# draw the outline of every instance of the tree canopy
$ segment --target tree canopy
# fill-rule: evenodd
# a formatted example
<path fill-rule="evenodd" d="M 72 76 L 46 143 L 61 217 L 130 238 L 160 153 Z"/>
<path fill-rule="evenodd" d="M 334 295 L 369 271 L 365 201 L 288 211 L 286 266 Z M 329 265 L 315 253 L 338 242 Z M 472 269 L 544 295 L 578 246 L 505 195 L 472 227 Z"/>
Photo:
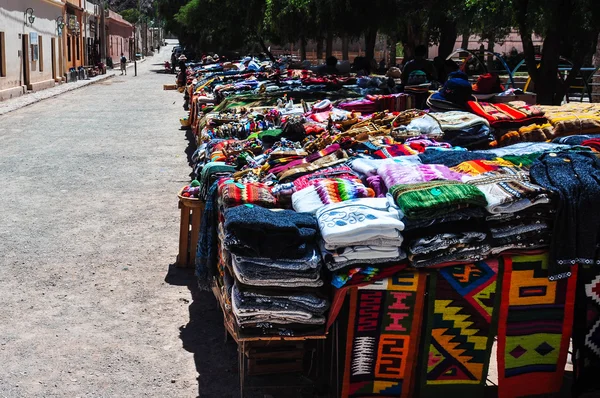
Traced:
<path fill-rule="evenodd" d="M 300 43 L 301 55 L 306 56 L 306 41 L 315 40 L 321 47 L 324 39 L 327 44 L 327 53 L 331 54 L 332 41 L 335 36 L 347 40 L 364 39 L 366 57 L 373 59 L 377 34 L 387 36 L 391 47 L 398 41 L 403 45 L 405 57 L 410 58 L 417 44 L 439 44 L 439 54 L 429 54 L 443 59 L 452 53 L 458 36 L 478 35 L 491 52 L 496 43 L 501 43 L 514 28 L 521 34 L 528 71 L 534 82 L 540 100 L 545 103 L 557 102 L 581 67 L 594 51 L 600 31 L 600 8 L 595 4 L 598 0 L 422 0 L 418 2 L 410 0 L 373 0 L 369 2 L 344 0 L 155 0 L 159 15 L 165 22 L 165 28 L 179 36 L 182 43 L 192 46 L 201 51 L 250 50 L 257 44 L 266 50 L 265 41 L 277 44 Z M 572 76 L 564 82 L 558 78 L 558 65 L 561 55 L 573 62 Z M 544 39 L 541 54 L 537 54 L 532 38 L 535 33 Z"/>

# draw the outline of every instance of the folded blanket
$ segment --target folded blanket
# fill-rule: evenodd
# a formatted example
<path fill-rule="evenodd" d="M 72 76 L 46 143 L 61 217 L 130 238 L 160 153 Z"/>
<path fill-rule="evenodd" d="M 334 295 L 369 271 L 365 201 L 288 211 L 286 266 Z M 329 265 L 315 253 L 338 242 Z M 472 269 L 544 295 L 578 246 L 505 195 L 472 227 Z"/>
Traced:
<path fill-rule="evenodd" d="M 375 194 L 373 190 L 364 186 L 361 182 L 352 181 L 338 178 L 333 179 L 323 179 L 317 182 L 313 185 L 296 192 L 292 196 L 293 209 L 299 212 L 315 213 L 320 208 L 327 204 L 343 202 L 351 199 L 375 197 Z"/>
<path fill-rule="evenodd" d="M 493 155 L 496 157 L 503 157 L 507 155 L 513 156 L 522 155 L 526 155 L 551 151 L 559 151 L 563 149 L 569 149 L 570 145 L 563 145 L 554 143 L 538 142 L 523 142 L 504 147 L 482 151 L 480 152 Z"/>
<path fill-rule="evenodd" d="M 400 232 L 404 229 L 404 225 L 400 220 L 402 216 L 398 208 L 386 198 L 367 198 L 363 199 L 356 199 L 328 205 L 318 210 L 316 214 L 320 231 L 329 249 L 340 247 L 365 244 L 380 239 L 384 239 L 401 243 L 402 239 Z"/>
<path fill-rule="evenodd" d="M 437 165 L 433 164 L 425 165 L 409 165 L 385 164 L 377 170 L 379 175 L 383 180 L 388 189 L 395 185 L 404 184 L 411 184 L 421 182 L 426 182 L 434 180 L 451 180 L 460 181 L 463 175 L 453 171 L 443 165 Z"/>
<path fill-rule="evenodd" d="M 221 179 L 218 184 L 219 194 L 223 207 L 226 208 L 238 206 L 245 204 L 252 204 L 267 208 L 272 208 L 277 207 L 277 201 L 275 197 L 271 192 L 271 188 L 265 184 L 256 182 L 244 183 L 240 182 L 236 182 L 232 179 Z"/>
<path fill-rule="evenodd" d="M 529 207 L 550 202 L 550 191 L 540 186 L 530 182 L 528 172 L 520 169 L 504 167 L 498 170 L 485 173 L 478 176 L 466 176 L 463 181 L 480 189 L 484 194 L 488 204 L 485 208 L 492 214 L 519 212 Z"/>
<path fill-rule="evenodd" d="M 488 257 L 491 250 L 491 245 L 483 243 L 468 246 L 464 245 L 458 245 L 458 247 L 442 250 L 430 255 L 409 257 L 410 263 L 413 267 L 431 267 L 450 262 L 471 262 L 480 261 Z"/>
<path fill-rule="evenodd" d="M 438 225 L 442 226 L 448 223 L 459 221 L 472 221 L 474 222 L 483 219 L 487 213 L 484 208 L 467 208 L 454 211 L 433 219 L 427 220 L 416 220 L 404 218 L 402 220 L 405 225 L 404 234 L 408 233 L 410 231 L 417 231 L 424 228 Z"/>
<path fill-rule="evenodd" d="M 319 257 L 314 250 L 301 260 L 275 260 L 260 258 L 256 258 L 233 255 L 231 264 L 235 275 L 238 280 L 245 285 L 252 286 L 295 287 L 319 287 L 323 285 L 320 272 L 320 255 Z"/>
<path fill-rule="evenodd" d="M 424 152 L 428 148 L 450 148 L 453 146 L 449 143 L 445 142 L 439 142 L 433 139 L 431 139 L 424 135 L 421 136 L 408 138 L 405 142 L 405 144 L 410 146 L 410 148 L 416 150 L 420 153 Z"/>
<path fill-rule="evenodd" d="M 573 135 L 555 138 L 552 142 L 557 144 L 576 145 L 581 145 L 584 141 L 592 139 L 600 139 L 600 134 L 586 134 L 584 135 Z"/>
<path fill-rule="evenodd" d="M 326 300 L 311 294 L 292 294 L 287 296 L 279 294 L 264 294 L 253 291 L 245 290 L 241 290 L 237 284 L 234 284 L 232 291 L 232 308 L 238 324 L 242 325 L 250 323 L 263 322 L 269 322 L 286 324 L 291 323 L 314 324 L 322 324 L 326 321 L 323 315 L 330 305 Z"/>
<path fill-rule="evenodd" d="M 458 146 L 470 149 L 488 149 L 494 140 L 494 136 L 490 128 L 487 124 L 481 124 L 460 130 L 446 130 L 444 133 L 443 139 L 453 146 Z"/>
<path fill-rule="evenodd" d="M 398 205 L 403 212 L 406 218 L 420 220 L 437 218 L 453 211 L 466 208 L 481 207 L 485 207 L 487 203 L 485 196 L 478 188 L 472 185 L 460 183 L 455 181 L 433 181 L 424 183 L 397 185 L 390 188 L 390 192 Z"/>
<path fill-rule="evenodd" d="M 436 113 L 429 115 L 432 117 L 439 123 L 444 132 L 452 130 L 464 130 L 476 126 L 484 125 L 489 126 L 489 122 L 484 118 L 469 112 L 455 111 L 448 111 L 450 112 Z"/>
<path fill-rule="evenodd" d="M 507 103 L 494 104 L 485 102 L 468 101 L 467 105 L 470 110 L 477 115 L 482 117 L 488 121 L 492 127 L 499 128 L 508 128 L 518 126 L 518 127 L 535 123 L 542 124 L 546 122 L 542 109 L 534 105 L 529 105 L 522 101 L 514 101 Z"/>
<path fill-rule="evenodd" d="M 313 215 L 304 213 L 298 213 L 290 210 L 274 211 L 257 206 L 249 205 L 244 205 L 224 210 L 226 237 L 224 244 L 234 254 L 259 257 L 278 258 L 302 258 L 308 251 L 307 243 L 315 242 L 318 232 L 318 226 Z"/>
<path fill-rule="evenodd" d="M 391 145 L 388 145 L 374 152 L 373 155 L 376 158 L 383 159 L 415 155 L 419 153 L 419 151 L 412 149 L 410 146 L 402 144 L 395 144 Z"/>
<path fill-rule="evenodd" d="M 497 170 L 501 166 L 511 167 L 515 165 L 508 161 L 499 158 L 493 161 L 481 160 L 474 160 L 463 162 L 456 166 L 451 168 L 454 171 L 459 173 L 466 174 L 473 176 L 479 175 L 488 172 Z"/>
<path fill-rule="evenodd" d="M 366 176 L 373 176 L 377 174 L 379 168 L 386 164 L 395 164 L 393 163 L 408 165 L 413 164 L 419 164 L 422 162 L 416 154 L 412 156 L 408 156 L 385 159 L 372 159 L 357 157 L 348 161 L 348 165 L 356 172 Z"/>
<path fill-rule="evenodd" d="M 367 177 L 367 183 L 370 188 L 374 191 L 376 197 L 379 198 L 385 197 L 387 193 L 387 188 L 383 180 L 379 175 L 374 175 L 376 176 L 371 176 Z"/>
<path fill-rule="evenodd" d="M 463 162 L 473 160 L 491 160 L 496 159 L 497 155 L 488 151 L 438 151 L 430 149 L 419 155 L 418 156 L 420 160 L 423 164 L 435 164 L 444 165 L 448 167 L 453 167 Z"/>
<path fill-rule="evenodd" d="M 600 133 L 600 115 L 590 113 L 576 112 L 565 112 L 558 110 L 560 111 L 551 111 L 547 112 L 546 116 L 551 125 L 554 127 L 554 133 L 555 137 L 558 137 L 570 135 L 577 135 L 596 134 Z"/>
<path fill-rule="evenodd" d="M 428 236 L 417 239 L 409 244 L 408 249 L 411 254 L 425 254 L 446 249 L 459 244 L 471 244 L 477 242 L 481 242 L 485 240 L 487 236 L 486 233 L 474 231 L 470 232 L 450 233 L 452 232 L 438 234 L 433 236 Z"/>
<path fill-rule="evenodd" d="M 597 152 L 600 152 L 600 139 L 596 138 L 597 139 L 590 139 L 583 141 L 581 145 L 590 147 L 591 149 Z"/>
<path fill-rule="evenodd" d="M 294 180 L 292 183 L 296 191 L 298 191 L 313 185 L 319 181 L 324 179 L 335 178 L 340 178 L 360 182 L 361 181 L 357 174 L 349 167 L 345 165 L 341 165 L 339 166 L 324 168 L 309 174 L 304 175 Z"/>
<path fill-rule="evenodd" d="M 406 253 L 398 246 L 378 246 L 372 245 L 350 246 L 341 248 L 334 250 L 328 250 L 323 242 L 320 246 L 322 256 L 329 271 L 335 271 L 352 266 L 363 264 L 369 264 L 398 263 L 406 258 Z"/>

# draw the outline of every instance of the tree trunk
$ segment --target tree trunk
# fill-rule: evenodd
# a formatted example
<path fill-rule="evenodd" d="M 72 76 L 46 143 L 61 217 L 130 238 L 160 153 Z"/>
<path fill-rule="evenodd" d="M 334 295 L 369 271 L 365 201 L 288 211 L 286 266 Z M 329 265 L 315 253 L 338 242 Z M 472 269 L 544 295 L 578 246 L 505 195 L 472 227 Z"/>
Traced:
<path fill-rule="evenodd" d="M 488 54 L 486 62 L 488 71 L 492 71 L 495 69 L 494 66 L 494 57 L 492 54 Z M 493 53 L 494 49 L 495 43 L 493 38 L 489 38 L 488 41 L 487 51 Z"/>
<path fill-rule="evenodd" d="M 390 37 L 389 39 L 390 47 L 390 59 L 389 63 L 390 67 L 395 67 L 397 63 L 396 59 L 397 57 L 397 48 L 396 50 L 397 45 L 397 41 L 394 39 Z"/>
<path fill-rule="evenodd" d="M 462 33 L 462 39 L 461 48 L 465 50 L 467 50 L 469 46 L 469 43 L 470 33 L 468 29 L 465 29 Z"/>
<path fill-rule="evenodd" d="M 349 60 L 349 40 L 347 35 L 345 33 L 342 37 L 342 59 L 345 60 Z"/>
<path fill-rule="evenodd" d="M 375 58 L 375 48 L 377 36 L 377 32 L 378 28 L 376 27 L 370 27 L 365 34 L 365 57 L 367 60 L 369 62 Z"/>
<path fill-rule="evenodd" d="M 404 65 L 408 61 L 414 59 L 414 51 L 419 41 L 418 36 L 415 32 L 414 25 L 410 23 L 406 27 L 406 35 L 402 43 L 404 52 L 403 63 Z"/>
<path fill-rule="evenodd" d="M 276 60 L 272 53 L 270 52 L 263 39 L 261 36 L 257 36 L 256 38 L 260 46 L 265 54 L 269 57 L 272 62 L 275 62 Z"/>
<path fill-rule="evenodd" d="M 438 51 L 438 55 L 440 58 L 445 60 L 454 50 L 454 49 L 458 34 L 456 21 L 445 19 L 440 26 L 440 37 Z"/>
<path fill-rule="evenodd" d="M 318 60 L 322 60 L 323 58 L 323 38 L 318 38 L 317 40 L 316 53 L 316 57 Z"/>
<path fill-rule="evenodd" d="M 333 31 L 329 30 L 328 29 L 326 40 L 326 57 L 331 57 L 333 53 Z"/>
<path fill-rule="evenodd" d="M 305 36 L 301 36 L 300 39 L 300 56 L 302 61 L 306 60 L 307 58 L 307 51 L 306 49 L 307 41 Z"/>
<path fill-rule="evenodd" d="M 516 18 L 517 26 L 521 37 L 526 65 L 529 75 L 535 84 L 538 79 L 538 74 L 537 63 L 535 59 L 535 50 L 532 38 L 532 31 L 527 19 L 527 12 L 529 0 L 516 0 L 512 2 L 516 9 Z"/>

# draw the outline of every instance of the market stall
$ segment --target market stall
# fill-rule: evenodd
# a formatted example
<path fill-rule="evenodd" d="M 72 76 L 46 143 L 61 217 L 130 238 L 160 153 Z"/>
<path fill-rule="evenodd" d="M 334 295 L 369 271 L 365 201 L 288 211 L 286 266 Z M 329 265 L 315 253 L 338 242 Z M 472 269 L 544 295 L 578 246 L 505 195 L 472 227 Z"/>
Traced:
<path fill-rule="evenodd" d="M 190 120 L 200 146 L 193 156 L 195 181 L 181 191 L 180 197 L 203 204 L 194 264 L 200 287 L 213 290 L 224 314 L 226 329 L 240 345 L 241 363 L 250 358 L 242 342 L 254 340 L 304 341 L 328 339 L 331 355 L 341 358 L 340 372 L 332 372 L 331 396 L 356 397 L 377 396 L 432 397 L 441 395 L 483 397 L 494 342 L 497 338 L 498 397 L 514 397 L 557 393 L 562 388 L 569 345 L 573 344 L 576 394 L 599 388 L 594 376 L 600 368 L 600 258 L 598 254 L 600 210 L 600 105 L 541 107 L 518 101 L 495 103 L 472 99 L 472 87 L 463 74 L 453 74 L 445 85 L 426 100 L 432 110 L 413 110 L 415 94 L 391 92 L 371 78 L 316 76 L 300 71 L 217 71 L 201 68 L 189 71 Z"/>

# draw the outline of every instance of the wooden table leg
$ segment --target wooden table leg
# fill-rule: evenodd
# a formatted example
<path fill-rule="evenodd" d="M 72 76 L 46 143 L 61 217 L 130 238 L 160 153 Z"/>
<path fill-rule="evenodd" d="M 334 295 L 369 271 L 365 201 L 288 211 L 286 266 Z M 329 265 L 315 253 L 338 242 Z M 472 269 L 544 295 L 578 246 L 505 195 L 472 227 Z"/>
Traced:
<path fill-rule="evenodd" d="M 190 251 L 189 260 L 188 266 L 195 267 L 195 262 L 199 235 L 201 220 L 203 212 L 203 208 L 193 208 L 192 211 L 191 225 L 192 225 L 191 231 L 189 251 Z"/>
<path fill-rule="evenodd" d="M 179 248 L 179 253 L 177 261 L 177 267 L 183 267 L 187 266 L 188 262 L 188 251 L 189 229 L 189 208 L 185 206 L 180 202 L 179 206 L 181 210 L 180 231 Z"/>

